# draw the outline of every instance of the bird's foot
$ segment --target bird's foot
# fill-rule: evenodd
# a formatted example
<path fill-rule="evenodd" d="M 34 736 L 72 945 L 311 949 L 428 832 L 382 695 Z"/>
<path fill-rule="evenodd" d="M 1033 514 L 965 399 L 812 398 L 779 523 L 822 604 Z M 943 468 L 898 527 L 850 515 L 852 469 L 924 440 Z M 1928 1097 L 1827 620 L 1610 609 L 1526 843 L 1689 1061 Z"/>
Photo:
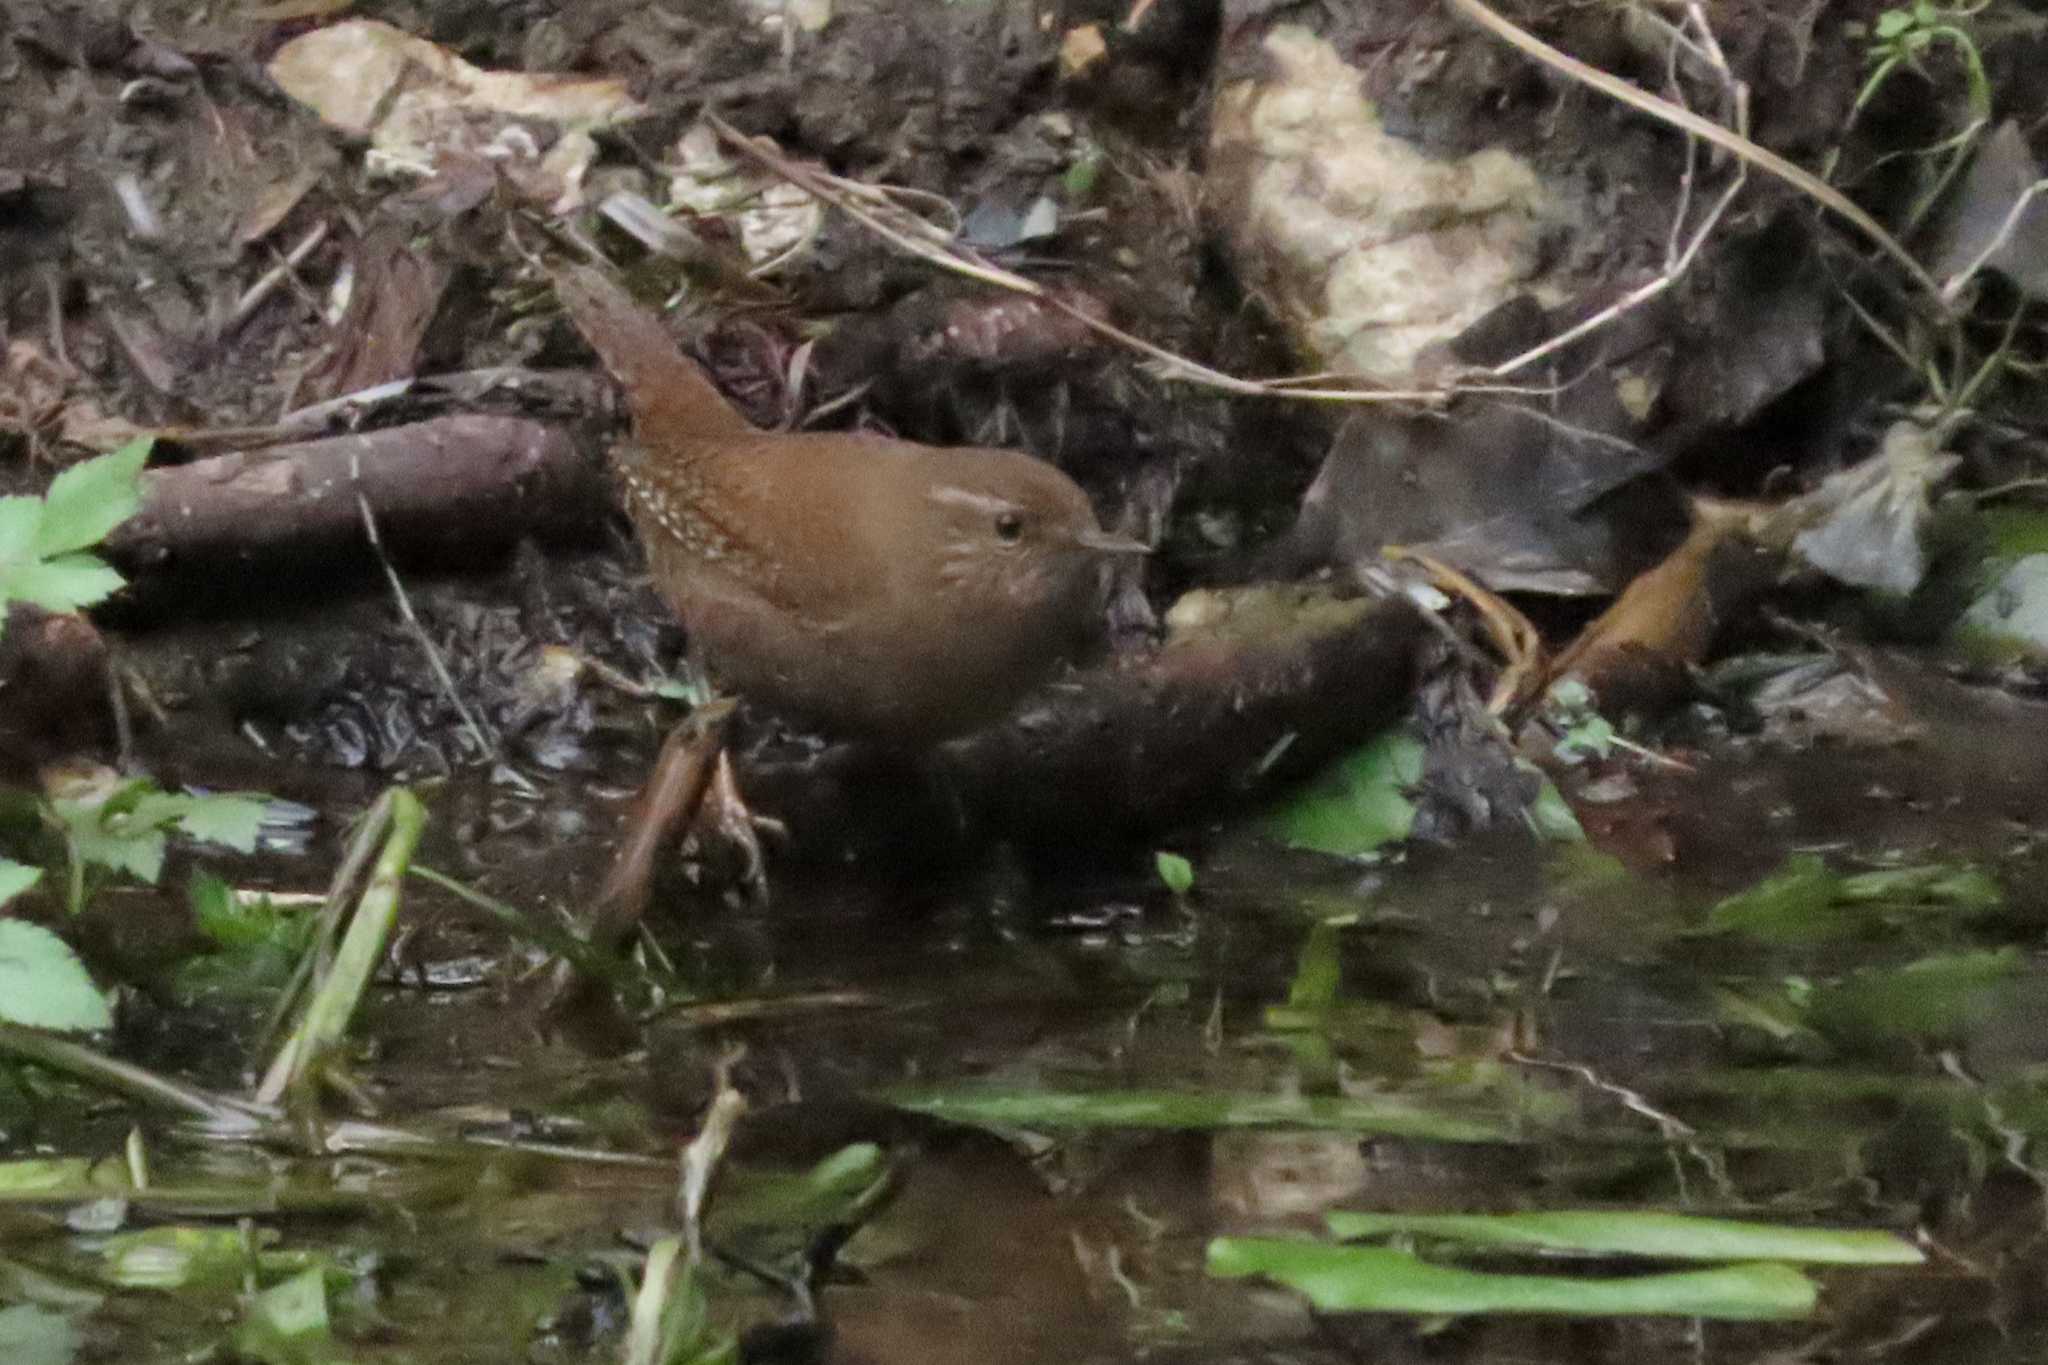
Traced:
<path fill-rule="evenodd" d="M 787 835 L 786 826 L 779 820 L 756 814 L 747 804 L 739 788 L 729 752 L 721 751 L 698 821 L 709 834 L 737 852 L 742 861 L 741 882 L 749 897 L 765 903 L 769 889 L 760 834 L 765 832 L 782 839 Z"/>

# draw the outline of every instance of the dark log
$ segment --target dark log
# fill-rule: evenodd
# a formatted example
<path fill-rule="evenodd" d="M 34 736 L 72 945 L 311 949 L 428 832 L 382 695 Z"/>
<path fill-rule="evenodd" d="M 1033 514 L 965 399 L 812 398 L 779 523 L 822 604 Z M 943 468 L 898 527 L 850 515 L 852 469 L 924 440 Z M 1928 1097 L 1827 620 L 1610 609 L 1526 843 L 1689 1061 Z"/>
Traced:
<path fill-rule="evenodd" d="M 512 417 L 469 414 L 437 418 L 400 427 L 229 454 L 144 473 L 144 508 L 112 534 L 105 548 L 117 562 L 131 569 L 157 571 L 284 560 L 312 561 L 366 541 L 358 494 L 369 502 L 384 542 L 394 550 L 472 553 L 508 544 L 523 535 L 568 531 L 593 524 L 611 504 L 603 475 L 561 426 Z"/>
<path fill-rule="evenodd" d="M 755 809 L 787 823 L 790 841 L 777 858 L 939 862 L 992 840 L 1009 840 L 1045 851 L 1085 851 L 1125 845 L 1276 793 L 1377 732 L 1409 705 L 1425 623 L 1406 600 L 1313 602 L 1291 589 L 1251 590 L 1283 608 L 1191 631 L 1142 662 L 1092 670 L 1045 690 L 1008 721 L 913 761 L 845 743 L 794 756 L 761 747 L 742 758 L 741 783 Z"/>

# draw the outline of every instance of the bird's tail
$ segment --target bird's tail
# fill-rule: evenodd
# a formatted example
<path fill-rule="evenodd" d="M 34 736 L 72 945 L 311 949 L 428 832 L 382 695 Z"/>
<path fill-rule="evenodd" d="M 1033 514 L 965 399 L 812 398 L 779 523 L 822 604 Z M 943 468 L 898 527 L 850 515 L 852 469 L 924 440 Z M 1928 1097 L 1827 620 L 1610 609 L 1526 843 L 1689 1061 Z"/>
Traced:
<path fill-rule="evenodd" d="M 687 442 L 754 432 L 755 428 L 724 397 L 695 363 L 683 355 L 656 315 L 635 301 L 621 286 L 595 268 L 572 265 L 552 272 L 556 292 L 572 320 L 626 394 L 640 439 L 645 442 Z"/>

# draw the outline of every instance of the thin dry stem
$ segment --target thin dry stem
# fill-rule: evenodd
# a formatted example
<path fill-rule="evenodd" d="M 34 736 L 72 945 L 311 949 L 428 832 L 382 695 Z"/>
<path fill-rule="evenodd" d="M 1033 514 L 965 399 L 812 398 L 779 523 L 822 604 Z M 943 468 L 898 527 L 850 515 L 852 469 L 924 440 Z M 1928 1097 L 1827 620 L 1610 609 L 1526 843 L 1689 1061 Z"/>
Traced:
<path fill-rule="evenodd" d="M 1781 179 L 1858 228 L 1877 247 L 1895 260 L 1916 284 L 1939 303 L 1942 290 L 1924 267 L 1871 215 L 1824 181 L 1779 155 L 1730 130 L 1577 59 L 1535 37 L 1477 0 L 1446 0 L 1453 9 L 1531 57 L 1629 106 L 1696 136 Z"/>
<path fill-rule="evenodd" d="M 2003 218 L 1995 235 L 1972 259 L 1965 267 L 1955 273 L 1940 290 L 1944 304 L 1952 304 L 1976 273 L 1984 267 L 1996 253 L 2008 245 L 2026 210 L 2036 198 L 2048 190 L 2048 179 L 2040 179 L 2028 186 L 2016 199 Z"/>
<path fill-rule="evenodd" d="M 1632 291 L 1606 308 L 1521 354 L 1486 371 L 1493 376 L 1504 378 L 1612 322 L 1671 288 L 1690 266 L 1711 233 L 1746 182 L 1746 169 L 1739 167 L 1735 178 L 1717 201 L 1678 259 L 1652 280 Z"/>
<path fill-rule="evenodd" d="M 276 265 L 257 280 L 240 298 L 224 324 L 223 335 L 231 335 L 240 329 L 263 303 L 310 255 L 327 237 L 332 224 L 324 220 L 313 227 Z"/>
<path fill-rule="evenodd" d="M 351 456 L 351 478 L 358 484 L 357 499 L 360 519 L 367 539 L 382 568 L 406 627 L 422 647 L 431 669 L 445 696 L 480 749 L 495 761 L 502 763 L 498 746 L 493 736 L 486 731 L 463 699 L 438 649 L 417 616 L 402 582 L 385 550 L 370 503 L 360 489 L 359 457 Z"/>
<path fill-rule="evenodd" d="M 1032 280 L 979 259 L 952 242 L 924 236 L 937 230 L 918 219 L 919 233 L 887 221 L 884 215 L 854 200 L 877 197 L 872 187 L 861 187 L 857 195 L 847 182 L 823 175 L 778 152 L 761 140 L 749 138 L 715 115 L 705 117 L 723 140 L 842 212 L 898 248 L 941 269 L 996 287 L 1040 300 L 1093 331 L 1158 363 L 1162 377 L 1247 397 L 1281 397 L 1339 403 L 1442 402 L 1459 392 L 1528 393 L 1525 388 L 1484 386 L 1432 387 L 1401 390 L 1299 387 L 1301 380 L 1247 380 L 1224 372 L 1143 339 L 1068 304 Z"/>
<path fill-rule="evenodd" d="M 1588 318 L 1489 371 L 1502 378 L 1610 324 L 1670 289 L 1691 265 L 1747 181 L 1748 162 L 1738 160 L 1734 178 L 1683 247 L 1679 246 L 1690 210 L 1698 163 L 1698 137 L 1688 136 L 1677 205 L 1667 234 L 1665 268 L 1659 275 Z M 1721 82 L 1724 104 L 1735 112 L 1738 134 L 1747 134 L 1747 92 L 1728 67 L 1721 48 L 1697 3 L 1687 4 L 1688 26 L 1698 31 L 1697 42 L 1676 26 L 1665 25 L 1673 42 L 1669 69 L 1673 90 L 1677 90 L 1677 57 L 1681 45 L 1712 69 Z"/>

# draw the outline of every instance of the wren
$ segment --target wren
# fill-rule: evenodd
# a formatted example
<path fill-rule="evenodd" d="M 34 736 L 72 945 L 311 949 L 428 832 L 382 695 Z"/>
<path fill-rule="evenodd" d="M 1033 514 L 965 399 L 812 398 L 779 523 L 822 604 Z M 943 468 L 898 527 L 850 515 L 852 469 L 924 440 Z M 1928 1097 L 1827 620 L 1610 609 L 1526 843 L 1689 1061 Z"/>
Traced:
<path fill-rule="evenodd" d="M 672 341 L 656 316 L 597 270 L 579 266 L 555 274 L 556 291 L 574 323 L 624 390 L 632 418 L 632 438 L 613 447 L 611 460 L 659 591 L 682 620 L 692 646 L 720 685 L 828 732 L 906 747 L 925 745 L 994 723 L 1068 658 L 1099 621 L 1102 556 L 1147 551 L 1141 542 L 1103 532 L 1084 491 L 1056 467 L 1017 451 L 934 446 L 870 434 L 769 432 L 755 428 Z"/>

